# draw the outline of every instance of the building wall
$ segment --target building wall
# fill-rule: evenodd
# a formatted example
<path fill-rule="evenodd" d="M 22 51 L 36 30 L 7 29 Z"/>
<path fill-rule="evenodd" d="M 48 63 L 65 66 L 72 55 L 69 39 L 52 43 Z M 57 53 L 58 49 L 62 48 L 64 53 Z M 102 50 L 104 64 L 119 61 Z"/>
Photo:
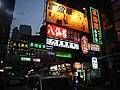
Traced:
<path fill-rule="evenodd" d="M 111 0 L 113 12 L 114 16 L 114 21 L 117 35 L 118 41 L 119 43 L 120 41 L 120 0 Z"/>

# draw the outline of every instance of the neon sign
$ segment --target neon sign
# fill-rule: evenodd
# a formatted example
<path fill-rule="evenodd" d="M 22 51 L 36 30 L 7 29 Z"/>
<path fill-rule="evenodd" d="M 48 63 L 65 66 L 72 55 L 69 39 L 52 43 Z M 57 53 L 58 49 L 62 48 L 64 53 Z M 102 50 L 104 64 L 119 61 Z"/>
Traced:
<path fill-rule="evenodd" d="M 27 57 L 21 57 L 21 61 L 31 61 L 31 58 Z"/>
<path fill-rule="evenodd" d="M 83 36 L 81 40 L 81 47 L 84 54 L 87 54 L 88 52 L 88 38 L 85 37 L 87 36 Z"/>
<path fill-rule="evenodd" d="M 50 24 L 48 24 L 47 27 L 47 36 L 51 36 L 51 37 L 63 39 L 67 40 L 71 40 L 75 42 L 80 42 L 80 32 L 74 31 L 69 29 L 63 28 L 62 27 Z"/>
<path fill-rule="evenodd" d="M 106 31 L 107 29 L 107 19 L 105 14 L 103 13 L 101 14 L 102 24 L 103 30 Z"/>
<path fill-rule="evenodd" d="M 7 49 L 17 51 L 28 51 L 29 46 L 29 42 L 28 41 L 20 40 L 13 40 L 9 39 L 8 41 L 8 45 Z"/>
<path fill-rule="evenodd" d="M 35 43 L 31 42 L 30 44 L 30 48 L 33 48 L 44 49 L 46 48 L 46 45 L 38 43 Z"/>
<path fill-rule="evenodd" d="M 59 57 L 72 58 L 72 57 L 71 53 L 60 52 L 56 52 L 56 56 Z"/>
<path fill-rule="evenodd" d="M 76 43 L 68 41 L 61 40 L 52 38 L 47 38 L 46 40 L 46 44 L 54 46 L 62 47 L 67 48 L 79 50 L 79 43 Z"/>
<path fill-rule="evenodd" d="M 91 21 L 92 27 L 93 41 L 93 43 L 100 44 L 102 44 L 102 35 L 100 22 L 99 11 L 98 10 L 91 7 L 90 8 Z"/>

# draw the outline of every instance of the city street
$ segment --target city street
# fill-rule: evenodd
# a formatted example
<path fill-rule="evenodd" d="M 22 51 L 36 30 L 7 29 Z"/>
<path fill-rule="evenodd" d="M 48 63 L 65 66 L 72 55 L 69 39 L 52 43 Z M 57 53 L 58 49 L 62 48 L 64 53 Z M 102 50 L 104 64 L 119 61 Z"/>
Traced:
<path fill-rule="evenodd" d="M 107 88 L 103 87 L 105 88 L 101 87 L 93 87 L 83 86 L 79 86 L 81 87 L 77 90 L 118 90 L 120 89 L 116 89 L 114 88 L 115 89 L 111 88 Z M 6 90 L 25 90 L 24 87 L 25 86 L 20 85 L 22 86 L 10 86 L 5 89 Z"/>

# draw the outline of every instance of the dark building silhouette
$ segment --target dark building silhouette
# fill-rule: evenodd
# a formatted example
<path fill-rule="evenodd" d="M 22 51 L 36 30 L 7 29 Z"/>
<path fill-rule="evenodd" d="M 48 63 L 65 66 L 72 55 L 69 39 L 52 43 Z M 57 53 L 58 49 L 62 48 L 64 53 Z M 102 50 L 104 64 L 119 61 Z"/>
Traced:
<path fill-rule="evenodd" d="M 25 39 L 24 36 L 31 36 L 32 30 L 30 25 L 21 25 L 20 24 L 19 29 L 18 31 L 18 27 L 16 27 L 13 29 L 12 38 L 15 39 Z"/>
<path fill-rule="evenodd" d="M 10 28 L 11 23 L 13 18 L 13 14 L 15 2 L 15 0 L 0 0 L 1 5 L 0 10 L 0 35 L 1 33 L 0 38 L 0 60 L 2 58 L 3 60 L 6 56 L 6 52 L 7 52 L 6 48 L 8 39 L 9 38 Z"/>

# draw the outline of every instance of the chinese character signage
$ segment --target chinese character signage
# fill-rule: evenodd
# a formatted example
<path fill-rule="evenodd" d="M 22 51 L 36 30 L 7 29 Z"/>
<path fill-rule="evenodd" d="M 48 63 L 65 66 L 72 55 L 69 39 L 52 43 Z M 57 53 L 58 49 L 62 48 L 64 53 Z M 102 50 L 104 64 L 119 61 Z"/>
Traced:
<path fill-rule="evenodd" d="M 92 27 L 93 41 L 93 43 L 98 44 L 102 44 L 102 35 L 100 22 L 99 11 L 98 10 L 91 7 L 90 8 L 91 21 Z"/>
<path fill-rule="evenodd" d="M 88 50 L 95 51 L 101 52 L 100 51 L 100 45 L 96 44 L 88 43 Z"/>
<path fill-rule="evenodd" d="M 97 57 L 92 57 L 92 68 L 94 69 L 98 69 L 98 62 Z"/>
<path fill-rule="evenodd" d="M 46 18 L 47 22 L 50 22 L 58 25 L 67 27 L 78 30 L 84 32 L 88 33 L 89 32 L 88 27 L 88 22 L 87 15 L 83 13 L 68 7 L 58 3 L 52 1 L 48 1 L 47 7 L 47 11 Z"/>
<path fill-rule="evenodd" d="M 81 40 L 81 47 L 84 54 L 87 54 L 88 52 L 88 38 L 85 37 L 87 36 L 83 36 Z"/>
<path fill-rule="evenodd" d="M 10 50 L 19 51 L 28 51 L 29 46 L 29 42 L 28 41 L 20 40 L 13 40 L 9 39 L 8 42 L 8 47 L 6 47 Z"/>
<path fill-rule="evenodd" d="M 102 27 L 105 32 L 107 29 L 107 19 L 105 14 L 103 12 L 101 15 Z"/>
<path fill-rule="evenodd" d="M 70 29 L 68 29 L 58 26 L 50 24 L 48 24 L 47 27 L 47 36 L 50 36 L 56 38 L 67 40 L 71 40 L 75 42 L 80 42 L 80 32 L 74 31 Z"/>
<path fill-rule="evenodd" d="M 45 44 L 35 43 L 31 42 L 30 44 L 30 48 L 33 48 L 44 49 L 46 48 L 46 45 Z"/>
<path fill-rule="evenodd" d="M 46 44 L 54 46 L 62 47 L 67 48 L 79 50 L 79 43 L 69 42 L 71 41 L 66 41 L 58 39 L 51 38 L 47 38 L 46 40 Z"/>

